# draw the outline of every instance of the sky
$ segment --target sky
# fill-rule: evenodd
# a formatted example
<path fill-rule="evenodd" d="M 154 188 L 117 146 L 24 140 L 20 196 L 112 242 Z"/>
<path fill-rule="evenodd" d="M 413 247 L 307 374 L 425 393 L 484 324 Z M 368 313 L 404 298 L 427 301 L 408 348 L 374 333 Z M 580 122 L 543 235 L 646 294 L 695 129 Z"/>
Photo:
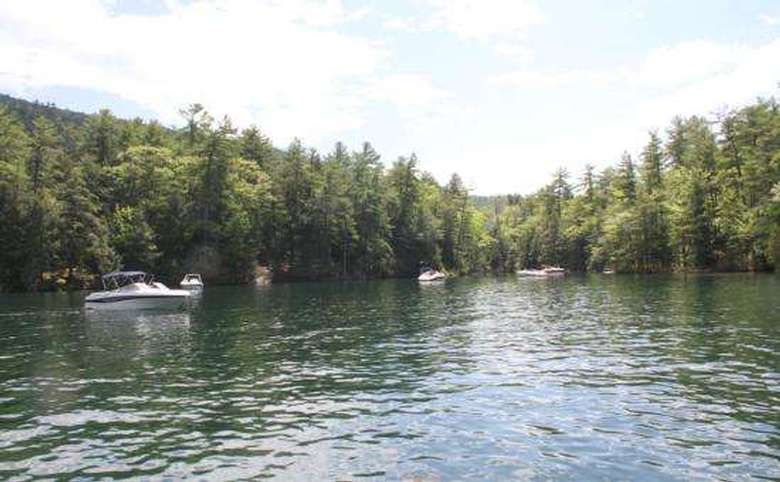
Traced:
<path fill-rule="evenodd" d="M 530 193 L 547 183 L 556 169 L 564 166 L 576 181 L 587 162 L 602 168 L 614 164 L 624 151 L 638 154 L 652 129 L 662 133 L 674 115 L 703 115 L 715 119 L 719 113 L 778 93 L 780 82 L 780 2 L 774 0 L 395 0 L 0 0 L 0 92 L 87 112 L 109 107 L 117 116 L 153 118 L 173 127 L 182 125 L 179 109 L 193 102 L 203 103 L 216 119 L 228 114 L 239 128 L 256 123 L 278 147 L 285 148 L 295 137 L 325 153 L 339 140 L 354 149 L 369 140 L 388 163 L 416 152 L 421 169 L 432 173 L 443 183 L 456 171 L 475 194 Z"/>

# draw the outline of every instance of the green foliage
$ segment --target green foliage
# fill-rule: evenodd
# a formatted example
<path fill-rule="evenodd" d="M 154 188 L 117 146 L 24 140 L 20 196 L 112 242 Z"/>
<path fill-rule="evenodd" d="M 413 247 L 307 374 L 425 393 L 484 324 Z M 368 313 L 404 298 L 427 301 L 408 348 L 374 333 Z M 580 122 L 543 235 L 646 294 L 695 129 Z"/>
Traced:
<path fill-rule="evenodd" d="M 86 158 L 100 166 L 110 166 L 114 164 L 124 144 L 131 141 L 133 139 L 125 137 L 125 143 L 121 142 L 119 121 L 108 110 L 104 109 L 97 114 L 88 118 L 82 131 L 83 137 L 81 148 Z"/>
<path fill-rule="evenodd" d="M 74 160 L 64 162 L 55 180 L 56 184 L 55 195 L 60 204 L 60 210 L 53 237 L 58 241 L 58 248 L 55 254 L 57 265 L 66 271 L 66 281 L 70 283 L 74 282 L 71 277 L 74 271 L 94 273 L 104 272 L 116 267 L 116 253 L 110 244 L 108 226 L 97 197 L 89 188 L 82 167 Z"/>
<path fill-rule="evenodd" d="M 242 131 L 240 139 L 240 154 L 243 159 L 254 162 L 260 167 L 266 166 L 274 159 L 274 150 L 270 140 L 255 126 L 252 126 Z"/>
<path fill-rule="evenodd" d="M 35 120 L 41 117 L 46 119 L 65 130 L 73 129 L 82 126 L 89 116 L 86 114 L 56 107 L 55 105 L 50 103 L 44 104 L 37 102 L 32 102 L 12 97 L 4 94 L 0 94 L 0 105 L 16 119 L 22 123 L 28 130 L 32 129 Z"/>
<path fill-rule="evenodd" d="M 160 254 L 154 240 L 154 232 L 146 220 L 140 207 L 120 206 L 110 216 L 110 237 L 111 244 L 127 268 L 145 270 L 153 268 Z"/>
<path fill-rule="evenodd" d="M 618 168 L 617 175 L 613 178 L 612 189 L 611 193 L 616 203 L 621 203 L 632 204 L 636 199 L 637 192 L 636 181 L 636 173 L 634 164 L 631 155 L 626 152 L 621 158 Z"/>
<path fill-rule="evenodd" d="M 27 238 L 25 230 L 31 199 L 28 189 L 28 179 L 26 161 L 30 154 L 30 140 L 23 127 L 6 109 L 0 107 L 0 220 L 0 240 L 3 244 L 0 254 L 0 288 L 9 289 L 20 289 L 25 286 L 25 274 L 19 261 L 26 258 Z"/>
<path fill-rule="evenodd" d="M 662 188 L 663 162 L 662 141 L 656 132 L 651 132 L 648 143 L 642 152 L 642 165 L 641 170 L 642 184 L 645 191 L 649 194 L 653 194 Z"/>
<path fill-rule="evenodd" d="M 775 100 L 759 100 L 756 104 L 725 114 L 715 124 L 700 117 L 674 118 L 665 143 L 656 132 L 651 132 L 647 144 L 640 154 L 641 163 L 637 169 L 630 155 L 625 152 L 616 168 L 606 168 L 598 177 L 588 165 L 578 195 L 566 198 L 559 172 L 550 184 L 533 196 L 518 199 L 509 197 L 508 207 L 496 214 L 494 223 L 501 228 L 493 234 L 500 249 L 492 265 L 505 269 L 535 267 L 544 264 L 560 264 L 574 270 L 612 270 L 644 273 L 674 270 L 774 270 L 780 250 L 778 208 L 772 193 L 780 179 L 780 111 Z"/>
<path fill-rule="evenodd" d="M 200 271 L 212 282 L 251 282 L 259 265 L 270 266 L 276 279 L 360 278 L 414 275 L 424 264 L 456 273 L 511 270 L 557 264 L 578 271 L 611 269 L 628 272 L 657 272 L 677 269 L 772 270 L 780 257 L 780 111 L 775 100 L 765 100 L 725 114 L 714 123 L 699 117 L 675 118 L 664 139 L 653 131 L 636 164 L 627 152 L 615 167 L 599 171 L 588 165 L 580 182 L 573 184 L 567 171 L 558 169 L 548 185 L 527 196 L 473 197 L 457 174 L 441 187 L 430 174 L 421 171 L 416 156 L 402 157 L 386 168 L 370 143 L 353 152 L 340 143 L 324 156 L 297 140 L 282 152 L 254 125 L 238 133 L 227 117 L 217 124 L 199 103 L 183 109 L 184 128 L 170 130 L 153 121 L 117 119 L 108 110 L 89 116 L 0 96 L 0 137 L 0 290 L 23 290 L 50 286 L 53 279 L 77 288 L 96 273 L 120 267 L 146 269 L 173 280 L 188 271 Z"/>

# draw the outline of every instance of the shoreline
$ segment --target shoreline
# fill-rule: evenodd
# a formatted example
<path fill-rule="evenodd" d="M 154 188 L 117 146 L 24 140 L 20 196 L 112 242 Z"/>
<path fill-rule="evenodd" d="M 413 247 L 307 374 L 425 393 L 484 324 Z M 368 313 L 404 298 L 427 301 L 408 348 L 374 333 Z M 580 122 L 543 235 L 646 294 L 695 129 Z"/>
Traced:
<path fill-rule="evenodd" d="M 275 281 L 266 277 L 243 283 L 206 283 L 209 287 L 252 287 L 261 288 L 276 285 L 288 285 L 334 283 L 362 283 L 389 280 L 405 280 L 417 282 L 415 278 L 396 276 L 386 277 L 361 277 L 302 279 L 286 279 Z M 759 271 L 732 271 L 696 270 L 694 271 L 675 271 L 648 273 L 628 272 L 605 273 L 601 272 L 567 272 L 565 276 L 553 277 L 539 277 L 543 279 L 564 279 L 568 277 L 601 276 L 606 278 L 617 277 L 643 277 L 678 276 L 683 277 L 694 276 L 698 277 L 740 275 L 771 275 L 776 274 L 777 270 Z M 70 293 L 94 291 L 96 287 L 75 287 L 64 289 L 48 289 L 13 291 L 0 291 L 0 296 L 6 295 L 42 293 Z M 501 273 L 489 273 L 448 276 L 448 280 L 464 278 L 492 278 L 522 277 L 513 272 Z"/>

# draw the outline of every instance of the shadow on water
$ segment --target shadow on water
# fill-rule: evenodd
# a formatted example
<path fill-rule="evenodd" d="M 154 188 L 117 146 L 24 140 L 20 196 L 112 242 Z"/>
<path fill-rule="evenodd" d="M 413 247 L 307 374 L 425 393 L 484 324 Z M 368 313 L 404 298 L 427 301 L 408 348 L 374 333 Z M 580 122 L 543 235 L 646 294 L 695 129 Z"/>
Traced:
<path fill-rule="evenodd" d="M 632 479 L 780 477 L 780 296 L 780 282 L 773 276 L 590 276 L 555 279 L 503 278 L 465 278 L 429 285 L 400 280 L 368 282 L 276 285 L 263 288 L 212 287 L 184 313 L 107 313 L 82 310 L 83 294 L 13 295 L 0 299 L 0 477 L 114 478 L 139 477 L 230 479 L 279 475 L 299 479 L 409 478 L 432 479 Z"/>

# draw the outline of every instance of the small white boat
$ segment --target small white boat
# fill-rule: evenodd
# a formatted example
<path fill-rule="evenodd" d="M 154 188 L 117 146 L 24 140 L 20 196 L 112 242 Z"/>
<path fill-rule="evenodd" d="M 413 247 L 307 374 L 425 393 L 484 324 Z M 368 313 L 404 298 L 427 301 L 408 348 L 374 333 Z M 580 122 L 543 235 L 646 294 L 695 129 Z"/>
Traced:
<path fill-rule="evenodd" d="M 562 276 L 566 274 L 565 268 L 555 267 L 545 267 L 541 269 L 528 269 L 516 271 L 518 275 L 527 276 L 547 277 L 554 276 Z"/>
<path fill-rule="evenodd" d="M 444 280 L 447 276 L 445 274 L 434 269 L 428 269 L 418 276 L 418 281 L 423 282 L 428 282 Z"/>
<path fill-rule="evenodd" d="M 154 282 L 152 277 L 141 271 L 121 271 L 102 275 L 103 291 L 94 292 L 86 297 L 85 303 L 88 308 L 99 309 L 174 309 L 182 307 L 192 294 L 187 290 L 173 290 L 159 282 Z"/>
<path fill-rule="evenodd" d="M 201 291 L 205 287 L 200 274 L 189 273 L 191 274 L 186 274 L 180 283 L 180 288 L 191 291 Z"/>

